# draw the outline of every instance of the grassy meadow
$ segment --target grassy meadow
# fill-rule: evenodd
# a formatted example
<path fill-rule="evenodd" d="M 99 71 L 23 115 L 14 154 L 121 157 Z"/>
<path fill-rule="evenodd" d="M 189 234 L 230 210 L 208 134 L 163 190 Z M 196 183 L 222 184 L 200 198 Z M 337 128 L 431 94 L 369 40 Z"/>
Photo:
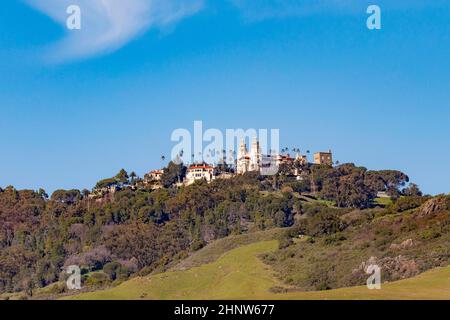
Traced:
<path fill-rule="evenodd" d="M 70 299 L 97 300 L 108 299 L 176 299 L 198 300 L 207 299 L 325 299 L 450 299 L 450 267 L 432 270 L 410 279 L 384 284 L 381 290 L 369 290 L 364 286 L 317 292 L 297 292 L 280 282 L 270 267 L 261 262 L 259 255 L 276 250 L 279 244 L 275 239 L 271 241 L 261 241 L 233 249 L 225 253 L 215 261 L 185 270 L 170 271 L 146 277 L 137 277 L 114 288 L 68 297 Z M 275 293 L 271 288 L 285 288 L 285 293 Z"/>

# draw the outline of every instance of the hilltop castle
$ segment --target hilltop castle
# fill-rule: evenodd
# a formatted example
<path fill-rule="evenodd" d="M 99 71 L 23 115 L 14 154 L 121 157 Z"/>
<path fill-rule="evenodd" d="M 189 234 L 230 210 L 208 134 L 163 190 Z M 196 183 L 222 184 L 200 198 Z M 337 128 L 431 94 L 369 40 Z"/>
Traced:
<path fill-rule="evenodd" d="M 259 172 L 263 175 L 273 175 L 278 173 L 280 166 L 286 165 L 283 169 L 281 174 L 294 177 L 298 180 L 303 180 L 303 166 L 308 165 L 308 159 L 306 155 L 301 155 L 300 150 L 295 148 L 291 150 L 297 153 L 295 158 L 291 157 L 287 148 L 281 150 L 281 153 L 267 155 L 262 153 L 261 147 L 259 142 L 256 138 L 251 141 L 250 150 L 248 150 L 245 140 L 241 140 L 234 165 L 228 165 L 224 162 L 220 165 L 213 165 L 205 162 L 201 163 L 192 163 L 187 168 L 185 176 L 173 184 L 175 186 L 190 185 L 199 180 L 209 182 L 219 179 L 229 179 L 236 175 L 242 175 L 248 172 Z M 122 188 L 139 188 L 133 185 L 122 184 L 113 179 L 109 179 L 108 183 L 104 186 L 95 188 L 89 198 L 99 198 L 109 193 L 113 193 Z M 140 186 L 150 187 L 152 189 L 164 188 L 162 182 L 165 170 L 161 170 L 154 170 L 146 174 L 140 182 Z M 331 150 L 327 152 L 318 152 L 314 154 L 314 164 L 333 166 L 333 156 Z"/>
<path fill-rule="evenodd" d="M 238 150 L 236 160 L 234 164 L 234 170 L 229 171 L 225 171 L 219 166 L 212 165 L 207 163 L 194 163 L 188 166 L 184 181 L 180 181 L 178 185 L 189 185 L 198 180 L 204 180 L 208 182 L 218 179 L 228 179 L 236 175 L 242 175 L 248 172 L 270 172 L 269 168 L 275 168 L 274 173 L 278 172 L 278 168 L 285 164 L 289 166 L 291 171 L 290 174 L 298 179 L 301 179 L 301 165 L 308 165 L 308 159 L 306 155 L 302 155 L 299 149 L 293 149 L 296 154 L 295 158 L 290 156 L 287 149 L 283 149 L 281 154 L 263 154 L 259 141 L 255 138 L 251 141 L 250 150 L 247 147 L 245 140 L 241 140 Z M 333 165 L 332 154 L 331 150 L 327 152 L 318 152 L 314 154 L 314 163 L 321 165 Z M 155 170 L 146 175 L 144 181 L 147 183 L 153 183 L 157 187 L 161 187 L 159 185 L 163 174 L 163 170 Z"/>
<path fill-rule="evenodd" d="M 302 164 L 308 164 L 307 155 L 301 155 L 299 150 L 297 148 L 297 154 L 295 158 L 292 158 L 288 153 L 284 155 L 282 154 L 275 154 L 263 155 L 260 146 L 259 142 L 256 138 L 252 140 L 250 151 L 249 152 L 244 140 L 241 141 L 238 152 L 236 166 L 236 174 L 243 174 L 247 172 L 252 172 L 259 171 L 265 167 L 269 167 L 273 165 L 277 167 L 283 164 L 290 164 L 296 161 Z M 327 164 L 332 165 L 332 160 L 331 151 L 328 153 L 317 153 L 321 155 L 316 159 L 316 153 L 315 156 L 315 164 Z"/>

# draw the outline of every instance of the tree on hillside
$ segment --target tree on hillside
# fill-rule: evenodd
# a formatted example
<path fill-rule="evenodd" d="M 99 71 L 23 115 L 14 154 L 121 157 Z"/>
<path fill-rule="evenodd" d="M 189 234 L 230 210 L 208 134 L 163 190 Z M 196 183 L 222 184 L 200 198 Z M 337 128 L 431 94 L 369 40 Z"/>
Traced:
<path fill-rule="evenodd" d="M 414 183 L 411 183 L 409 186 L 404 189 L 402 193 L 406 196 L 422 196 L 423 194 L 420 189 L 418 185 Z"/>
<path fill-rule="evenodd" d="M 330 178 L 333 173 L 333 169 L 328 166 L 324 165 L 317 165 L 315 164 L 310 167 L 311 177 L 311 188 L 313 193 L 316 194 L 322 189 L 325 179 Z"/>
<path fill-rule="evenodd" d="M 368 186 L 372 188 L 374 192 L 386 191 L 389 192 L 394 192 L 399 190 L 399 188 L 405 186 L 406 183 L 409 182 L 409 177 L 401 171 L 393 170 L 383 170 L 379 171 L 368 171 L 366 174 L 365 181 Z"/>
<path fill-rule="evenodd" d="M 115 176 L 115 178 L 118 182 L 123 184 L 128 183 L 129 176 L 128 175 L 127 171 L 123 169 L 121 169 L 119 173 Z"/>
<path fill-rule="evenodd" d="M 365 176 L 367 169 L 363 167 L 357 167 L 353 164 L 344 164 L 335 168 L 325 166 L 313 165 L 311 169 L 313 173 L 312 178 L 319 196 L 324 199 L 336 202 L 339 207 L 351 207 L 364 208 L 369 206 L 373 198 L 375 198 L 375 194 L 371 188 L 365 183 Z"/>
<path fill-rule="evenodd" d="M 178 182 L 184 181 L 183 180 L 186 174 L 187 169 L 182 163 L 180 164 L 175 164 L 175 163 L 171 161 L 166 169 L 165 167 L 164 169 L 164 173 L 163 173 L 161 178 L 161 182 L 163 186 L 167 188 Z"/>
<path fill-rule="evenodd" d="M 51 196 L 51 200 L 54 201 L 62 203 L 72 204 L 78 201 L 82 198 L 81 193 L 79 190 L 65 190 L 59 189 L 61 190 L 56 190 Z"/>
<path fill-rule="evenodd" d="M 87 198 L 90 194 L 90 191 L 87 189 L 83 189 L 81 193 L 83 197 L 83 198 Z"/>
<path fill-rule="evenodd" d="M 38 192 L 39 196 L 40 196 L 44 199 L 48 199 L 49 196 L 48 195 L 44 189 L 40 188 Z"/>
<path fill-rule="evenodd" d="M 132 179 L 130 180 L 131 184 L 134 184 L 136 181 L 137 175 L 134 171 L 130 173 L 130 177 Z"/>
<path fill-rule="evenodd" d="M 114 185 L 117 185 L 117 180 L 114 178 L 107 178 L 109 179 L 104 179 L 97 182 L 95 188 L 96 189 L 108 188 Z"/>
<path fill-rule="evenodd" d="M 284 212 L 280 210 L 281 211 L 276 212 L 274 216 L 274 222 L 277 227 L 286 227 L 291 225 L 292 224 L 291 221 L 293 219 L 289 219 L 289 216 Z"/>

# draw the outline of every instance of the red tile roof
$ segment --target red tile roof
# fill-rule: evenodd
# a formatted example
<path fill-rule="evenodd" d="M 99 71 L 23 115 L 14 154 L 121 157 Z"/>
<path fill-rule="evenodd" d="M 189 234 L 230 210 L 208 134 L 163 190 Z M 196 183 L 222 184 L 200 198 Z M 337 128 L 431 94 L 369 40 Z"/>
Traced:
<path fill-rule="evenodd" d="M 214 169 L 214 167 L 207 165 L 191 165 L 189 168 L 189 170 L 195 169 L 199 169 L 212 170 Z"/>

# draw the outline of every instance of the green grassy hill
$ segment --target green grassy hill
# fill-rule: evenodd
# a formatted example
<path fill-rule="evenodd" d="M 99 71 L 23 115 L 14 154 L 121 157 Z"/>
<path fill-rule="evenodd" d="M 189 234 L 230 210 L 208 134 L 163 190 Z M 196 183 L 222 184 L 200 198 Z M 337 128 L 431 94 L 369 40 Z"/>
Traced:
<path fill-rule="evenodd" d="M 270 241 L 261 241 L 236 248 L 229 251 L 224 254 L 214 262 L 208 263 L 185 270 L 171 271 L 146 277 L 135 278 L 111 289 L 68 297 L 72 299 L 179 299 L 450 299 L 450 267 L 435 269 L 410 279 L 384 284 L 381 290 L 368 290 L 365 286 L 317 292 L 299 292 L 275 293 L 270 289 L 278 286 L 290 290 L 278 280 L 270 267 L 261 262 L 258 255 L 276 250 L 278 244 L 276 240 Z"/>

